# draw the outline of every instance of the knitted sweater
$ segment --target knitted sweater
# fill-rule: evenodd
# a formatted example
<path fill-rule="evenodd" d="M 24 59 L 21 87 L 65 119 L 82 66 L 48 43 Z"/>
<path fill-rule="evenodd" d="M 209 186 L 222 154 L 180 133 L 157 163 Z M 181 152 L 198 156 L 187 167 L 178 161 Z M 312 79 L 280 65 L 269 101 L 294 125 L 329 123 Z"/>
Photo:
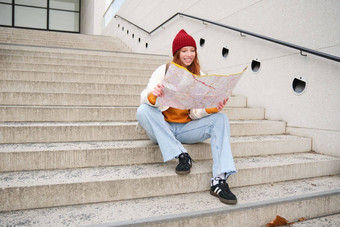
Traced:
<path fill-rule="evenodd" d="M 158 67 L 153 73 L 150 79 L 146 88 L 142 91 L 141 96 L 141 104 L 144 103 L 148 104 L 152 106 L 157 107 L 161 110 L 167 121 L 171 122 L 182 123 L 186 123 L 192 120 L 199 119 L 206 116 L 210 115 L 210 114 L 218 112 L 217 108 L 201 109 L 180 110 L 178 109 L 166 106 L 159 106 L 157 101 L 157 97 L 153 96 L 151 93 L 156 85 L 162 82 L 165 75 L 166 65 L 165 64 Z"/>

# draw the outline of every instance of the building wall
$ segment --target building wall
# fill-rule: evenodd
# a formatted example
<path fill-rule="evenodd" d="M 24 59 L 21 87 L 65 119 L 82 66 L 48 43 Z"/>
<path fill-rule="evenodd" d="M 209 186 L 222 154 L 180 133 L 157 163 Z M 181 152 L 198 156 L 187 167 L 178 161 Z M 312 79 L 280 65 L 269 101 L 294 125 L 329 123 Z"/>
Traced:
<path fill-rule="evenodd" d="M 103 27 L 102 22 L 103 24 L 103 15 L 105 11 L 105 1 L 101 0 L 102 1 L 88 0 L 82 0 L 81 3 L 81 33 L 84 34 L 101 35 Z"/>
<path fill-rule="evenodd" d="M 240 33 L 183 17 L 177 17 L 153 33 L 149 34 L 118 18 L 112 20 L 108 26 L 104 29 L 102 34 L 118 36 L 135 52 L 154 53 L 171 55 L 171 47 L 172 41 L 177 32 L 183 28 L 195 38 L 203 71 L 210 74 L 227 74 L 239 71 L 245 66 L 250 66 L 253 59 L 259 59 L 262 67 L 255 74 L 249 67 L 235 90 L 234 94 L 244 95 L 248 97 L 248 106 L 253 107 L 259 106 L 266 108 L 266 119 L 287 121 L 287 133 L 304 136 L 313 137 L 313 149 L 317 152 L 340 156 L 340 89 L 340 63 L 309 54 L 302 56 L 299 51 L 247 35 L 243 37 Z M 126 0 L 117 14 L 123 17 L 149 32 L 176 13 L 180 12 L 253 32 L 334 55 L 340 56 L 340 22 L 340 0 L 276 0 L 270 1 L 248 0 L 230 0 L 226 1 L 214 0 L 193 0 L 189 1 L 173 0 L 154 1 L 150 0 Z M 292 89 L 292 83 L 295 77 L 305 80 L 307 85 L 304 92 L 299 95 L 295 94 Z M 229 51 L 228 57 L 223 57 L 221 53 L 223 47 L 227 47 Z M 203 47 L 199 46 L 200 38 L 206 39 Z"/>

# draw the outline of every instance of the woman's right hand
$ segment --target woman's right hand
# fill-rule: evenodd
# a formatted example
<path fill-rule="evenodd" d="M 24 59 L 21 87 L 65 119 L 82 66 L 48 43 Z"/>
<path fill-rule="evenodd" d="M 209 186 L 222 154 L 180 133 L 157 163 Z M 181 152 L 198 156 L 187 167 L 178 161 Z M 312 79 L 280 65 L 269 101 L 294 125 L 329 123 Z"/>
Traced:
<path fill-rule="evenodd" d="M 221 103 L 220 101 L 218 106 L 217 108 L 219 112 L 220 111 L 223 109 L 227 102 L 229 98 L 229 96 L 226 100 L 225 98 Z"/>
<path fill-rule="evenodd" d="M 153 95 L 157 97 L 160 97 L 164 95 L 164 90 L 163 92 L 164 86 L 161 84 L 157 84 L 155 88 L 154 86 L 154 90 L 152 92 Z"/>

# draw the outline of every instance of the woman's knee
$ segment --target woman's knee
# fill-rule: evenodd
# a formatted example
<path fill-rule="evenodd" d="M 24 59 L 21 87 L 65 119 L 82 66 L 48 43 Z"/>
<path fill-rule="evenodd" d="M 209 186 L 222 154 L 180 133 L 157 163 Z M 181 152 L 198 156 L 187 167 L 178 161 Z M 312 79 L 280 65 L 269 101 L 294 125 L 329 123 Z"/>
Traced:
<path fill-rule="evenodd" d="M 137 116 L 137 117 L 144 114 L 145 110 L 145 104 L 141 104 L 137 109 L 137 114 L 136 112 Z"/>
<path fill-rule="evenodd" d="M 137 120 L 141 120 L 149 117 L 150 116 L 154 115 L 155 113 L 156 108 L 151 106 L 147 104 L 142 104 L 138 107 L 136 115 L 137 116 Z"/>
<path fill-rule="evenodd" d="M 216 124 L 217 122 L 220 123 L 225 123 L 229 124 L 229 120 L 226 114 L 220 113 L 215 113 L 217 114 L 213 114 L 215 118 Z"/>
<path fill-rule="evenodd" d="M 138 120 L 144 119 L 146 114 L 147 114 L 148 110 L 148 105 L 146 104 L 141 104 L 137 109 L 137 114 L 136 112 L 137 117 L 137 121 Z"/>

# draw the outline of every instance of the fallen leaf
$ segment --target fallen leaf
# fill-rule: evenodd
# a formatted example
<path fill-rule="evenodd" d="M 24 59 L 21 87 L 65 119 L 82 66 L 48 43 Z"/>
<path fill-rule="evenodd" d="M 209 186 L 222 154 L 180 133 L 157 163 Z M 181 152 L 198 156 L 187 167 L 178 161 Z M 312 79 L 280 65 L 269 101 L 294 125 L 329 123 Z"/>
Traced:
<path fill-rule="evenodd" d="M 267 227 L 281 226 L 289 224 L 288 223 L 288 221 L 284 218 L 280 216 L 276 216 L 276 217 L 272 222 L 268 223 L 267 222 Z"/>

